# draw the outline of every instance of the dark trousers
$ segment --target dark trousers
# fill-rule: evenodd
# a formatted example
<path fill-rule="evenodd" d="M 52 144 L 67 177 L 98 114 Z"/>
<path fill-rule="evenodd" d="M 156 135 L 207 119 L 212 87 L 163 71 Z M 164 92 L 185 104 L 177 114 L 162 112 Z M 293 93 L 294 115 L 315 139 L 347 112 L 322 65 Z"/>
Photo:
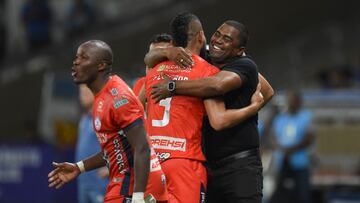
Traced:
<path fill-rule="evenodd" d="M 208 183 L 206 197 L 206 203 L 225 203 L 229 202 L 234 203 L 261 203 L 262 199 L 263 178 L 262 173 L 262 166 L 260 157 L 261 156 L 257 155 L 244 158 L 238 159 L 232 162 L 222 166 L 213 167 L 209 164 L 208 171 Z"/>
<path fill-rule="evenodd" d="M 283 168 L 280 170 L 279 175 L 277 181 L 277 186 L 275 192 L 271 198 L 270 203 L 286 203 L 290 202 L 299 203 L 311 203 L 310 177 L 309 169 L 293 169 L 289 166 L 288 162 L 284 162 Z"/>

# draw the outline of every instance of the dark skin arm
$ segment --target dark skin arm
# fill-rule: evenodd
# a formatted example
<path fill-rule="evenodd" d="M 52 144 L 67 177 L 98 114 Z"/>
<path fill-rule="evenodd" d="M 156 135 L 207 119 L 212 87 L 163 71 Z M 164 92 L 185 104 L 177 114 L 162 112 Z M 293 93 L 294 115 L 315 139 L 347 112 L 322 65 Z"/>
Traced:
<path fill-rule="evenodd" d="M 134 192 L 144 192 L 146 188 L 148 177 L 150 166 L 150 149 L 143 124 L 141 124 L 133 127 L 126 132 L 126 136 L 130 144 L 133 148 L 134 156 L 134 170 L 135 168 Z"/>
<path fill-rule="evenodd" d="M 259 73 L 258 76 L 259 74 L 259 82 L 261 85 L 261 92 L 264 98 L 264 102 L 262 106 L 262 107 L 266 105 L 272 98 L 274 94 L 274 90 L 267 80 L 265 79 L 263 75 Z"/>
<path fill-rule="evenodd" d="M 61 188 L 63 185 L 71 181 L 77 177 L 81 173 L 80 170 L 76 164 L 67 162 L 59 163 L 54 162 L 52 163 L 55 168 L 55 169 L 51 171 L 48 175 L 49 188 L 50 187 L 54 187 L 57 189 Z M 83 160 L 85 171 L 89 171 L 95 169 L 105 166 L 106 164 L 105 160 L 102 158 L 103 154 L 104 153 L 100 152 L 96 154 L 84 160 Z"/>
<path fill-rule="evenodd" d="M 176 81 L 176 94 L 181 95 L 185 95 L 205 98 L 215 96 L 222 95 L 231 90 L 240 87 L 242 84 L 240 77 L 235 73 L 228 71 L 221 71 L 213 76 L 200 79 L 184 81 Z M 164 81 L 152 86 L 152 98 L 157 102 L 163 99 L 171 96 L 171 94 L 167 89 L 167 83 L 169 82 L 169 78 L 165 77 Z"/>
<path fill-rule="evenodd" d="M 148 68 L 152 68 L 158 64 L 159 63 L 168 60 L 174 61 L 176 63 L 181 67 L 188 67 L 193 65 L 193 63 L 190 52 L 181 47 L 168 47 L 166 48 L 157 48 L 153 49 L 146 54 L 144 60 L 144 61 Z"/>
<path fill-rule="evenodd" d="M 262 95 L 260 92 L 261 87 L 259 83 L 257 89 L 253 95 L 251 99 L 251 103 L 249 106 L 239 109 L 225 109 L 225 105 L 223 100 L 219 98 L 212 99 L 208 99 L 204 100 L 204 103 L 210 123 L 213 128 L 218 131 L 235 126 L 245 120 L 257 113 L 263 104 L 264 100 Z"/>
<path fill-rule="evenodd" d="M 239 75 L 233 72 L 227 71 L 221 71 L 213 76 L 195 80 L 181 81 L 176 81 L 176 94 L 192 96 L 205 98 L 214 96 L 223 95 L 228 92 L 234 89 L 238 88 L 242 85 L 242 81 Z M 152 86 L 152 97 L 157 103 L 162 99 L 172 96 L 170 92 L 167 89 L 167 83 L 170 81 L 168 77 L 164 76 L 165 80 L 164 81 Z M 271 99 L 274 94 L 274 90 L 263 76 L 259 73 L 259 81 L 261 85 L 261 92 L 264 96 L 264 100 L 263 107 Z"/>

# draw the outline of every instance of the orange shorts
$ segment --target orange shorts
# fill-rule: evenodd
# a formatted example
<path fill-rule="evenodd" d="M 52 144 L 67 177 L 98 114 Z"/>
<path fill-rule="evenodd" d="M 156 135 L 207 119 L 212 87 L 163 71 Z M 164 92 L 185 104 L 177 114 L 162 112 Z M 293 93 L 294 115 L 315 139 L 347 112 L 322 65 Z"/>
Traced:
<path fill-rule="evenodd" d="M 167 190 L 169 194 L 169 203 L 184 203 L 182 202 L 191 203 L 195 203 L 204 202 L 201 200 L 205 200 L 205 193 L 207 181 L 207 173 L 205 168 L 202 162 L 188 159 L 178 158 L 173 158 L 165 161 L 161 163 L 162 169 L 166 176 L 167 186 Z"/>
<path fill-rule="evenodd" d="M 104 200 L 105 203 L 117 203 L 122 202 L 127 199 L 131 202 L 131 197 L 133 190 L 133 184 L 134 182 L 133 177 L 128 174 L 123 174 L 115 180 L 110 180 L 109 184 L 107 188 L 106 193 Z M 168 199 L 168 194 L 166 188 L 166 181 L 165 176 L 162 170 L 157 170 L 159 171 L 154 171 L 149 173 L 148 183 L 146 188 L 145 197 L 151 193 L 158 202 L 166 202 Z"/>

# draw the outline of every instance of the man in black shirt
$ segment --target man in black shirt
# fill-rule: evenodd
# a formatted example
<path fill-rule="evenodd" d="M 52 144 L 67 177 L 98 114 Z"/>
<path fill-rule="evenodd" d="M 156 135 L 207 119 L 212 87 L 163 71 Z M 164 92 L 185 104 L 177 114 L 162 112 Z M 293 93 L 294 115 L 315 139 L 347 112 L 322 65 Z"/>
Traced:
<path fill-rule="evenodd" d="M 208 162 L 209 174 L 206 202 L 261 202 L 262 192 L 262 167 L 258 149 L 259 145 L 259 138 L 257 128 L 257 114 L 241 123 L 229 128 L 226 126 L 219 126 L 215 129 L 211 127 L 209 120 L 205 118 L 203 127 L 204 145 L 204 151 Z M 153 94 L 154 98 L 159 100 L 165 97 L 176 94 L 203 97 L 209 97 L 219 95 L 223 95 L 220 99 L 224 100 L 227 109 L 238 109 L 249 105 L 251 96 L 255 92 L 258 81 L 258 73 L 256 64 L 248 57 L 244 55 L 245 48 L 248 38 L 248 32 L 244 25 L 236 21 L 231 20 L 226 22 L 218 28 L 211 38 L 209 50 L 210 58 L 211 63 L 215 65 L 222 70 L 214 76 L 198 80 L 184 81 L 170 81 L 156 85 Z M 264 98 L 266 103 L 272 97 L 273 93 L 270 85 L 265 93 Z M 178 62 L 187 62 L 185 55 L 179 55 Z"/>

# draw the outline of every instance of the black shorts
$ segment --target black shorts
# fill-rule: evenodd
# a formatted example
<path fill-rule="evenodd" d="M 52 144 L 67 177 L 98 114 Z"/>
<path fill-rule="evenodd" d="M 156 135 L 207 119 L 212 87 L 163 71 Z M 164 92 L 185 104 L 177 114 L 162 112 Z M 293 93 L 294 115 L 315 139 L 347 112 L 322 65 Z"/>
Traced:
<path fill-rule="evenodd" d="M 212 167 L 210 164 L 208 167 L 208 186 L 206 196 L 206 203 L 217 203 L 221 202 L 224 203 L 228 202 L 245 203 L 261 203 L 262 199 L 263 178 L 262 173 L 262 165 L 261 160 L 259 155 L 254 155 L 256 156 L 252 156 L 235 160 L 230 163 L 220 166 Z"/>

